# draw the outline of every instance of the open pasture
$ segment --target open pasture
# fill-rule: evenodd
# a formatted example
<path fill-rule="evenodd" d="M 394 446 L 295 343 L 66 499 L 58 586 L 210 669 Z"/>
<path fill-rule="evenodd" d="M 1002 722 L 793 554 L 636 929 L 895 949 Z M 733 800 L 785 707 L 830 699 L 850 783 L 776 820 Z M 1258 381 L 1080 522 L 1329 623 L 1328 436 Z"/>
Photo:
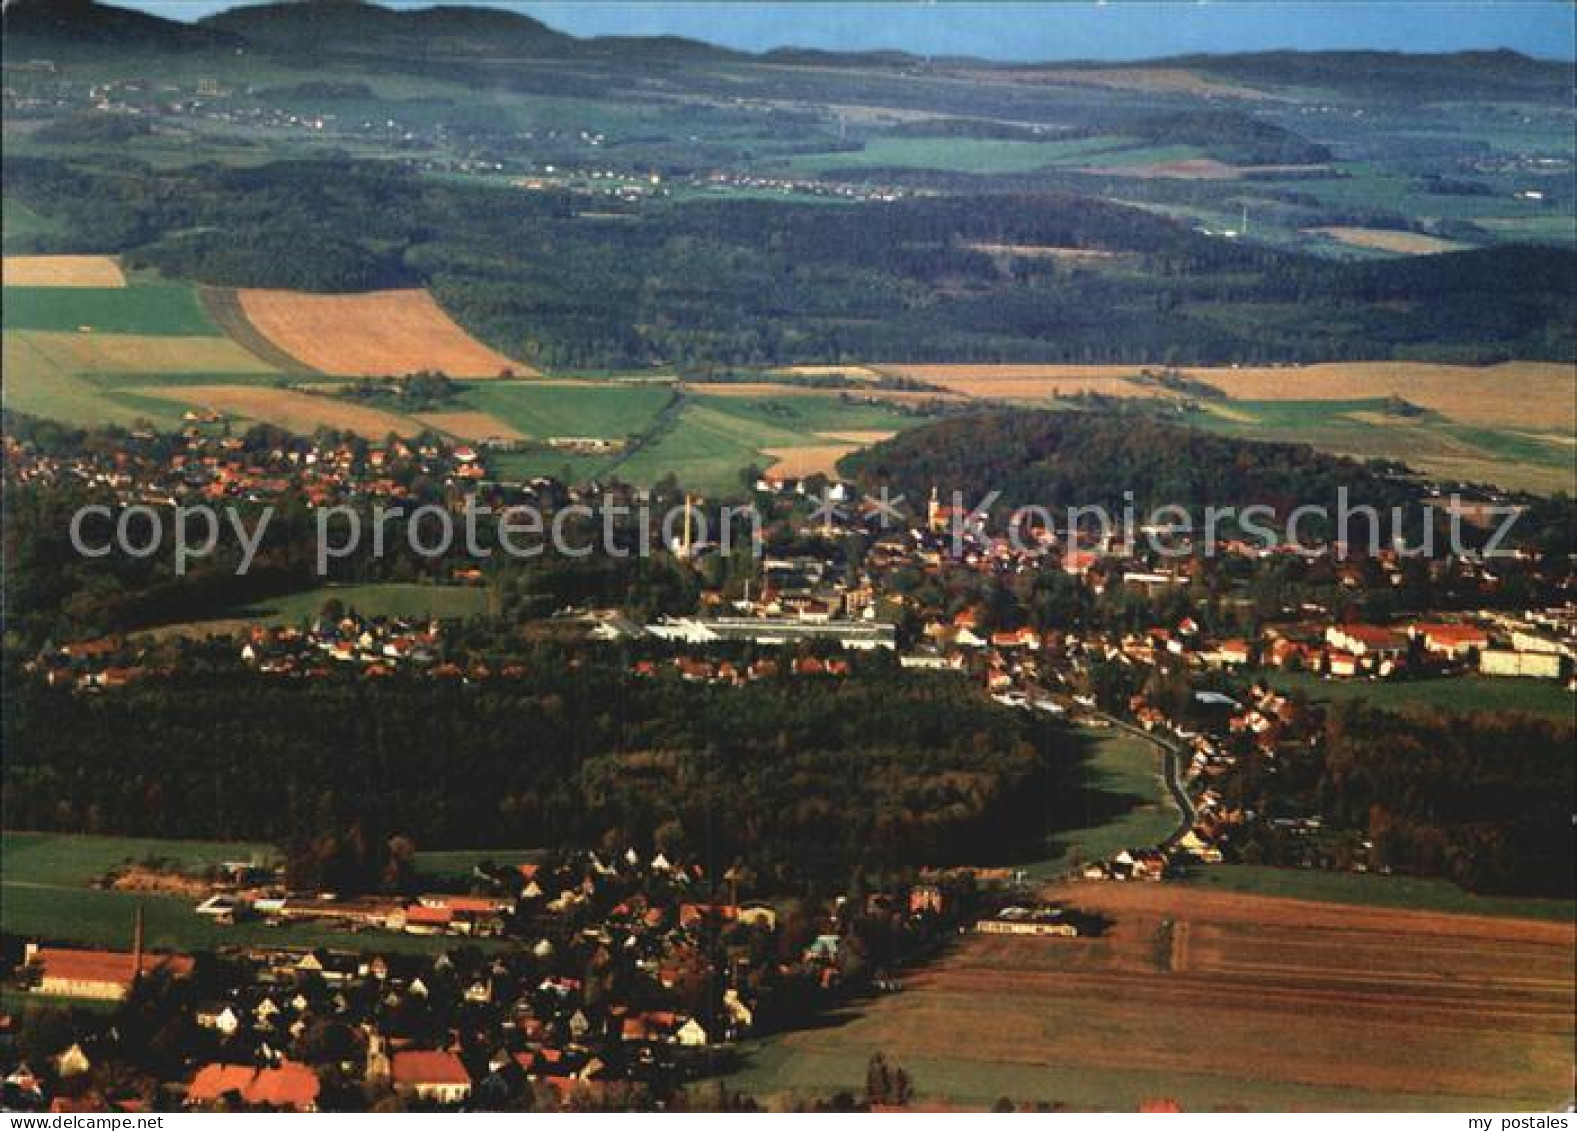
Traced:
<path fill-rule="evenodd" d="M 1054 833 L 1047 844 L 1048 857 L 1025 867 L 1031 877 L 1046 879 L 1066 874 L 1082 863 L 1109 858 L 1122 850 L 1158 845 L 1176 830 L 1181 816 L 1162 778 L 1160 752 L 1156 744 L 1123 730 L 1108 727 L 1077 729 L 1087 775 L 1080 802 L 1084 817 L 1083 824 Z"/>
<path fill-rule="evenodd" d="M 425 290 L 396 290 L 349 294 L 311 294 L 291 291 L 248 289 L 237 292 L 237 300 L 244 317 L 263 338 L 307 367 L 329 374 L 349 376 L 399 375 L 420 370 L 438 370 L 452 377 L 493 378 L 505 372 L 528 374 L 534 371 L 478 342 L 452 320 Z"/>
<path fill-rule="evenodd" d="M 1012 76 L 1014 81 L 1036 84 L 1086 86 L 1153 93 L 1248 99 L 1262 99 L 1274 96 L 1248 86 L 1203 72 L 1170 66 L 1085 67 L 1035 66 L 1015 69 Z"/>
<path fill-rule="evenodd" d="M 1194 1112 L 1216 1108 L 1390 1110 L 1549 1109 L 1566 1099 L 1573 1069 L 1574 985 L 1570 956 L 1577 941 L 1571 924 L 1457 916 L 1209 893 L 1178 885 L 1078 885 L 1051 888 L 1049 895 L 1109 917 L 1113 926 L 1103 937 L 1072 940 L 970 935 L 935 963 L 904 978 L 904 987 L 833 1026 L 777 1037 L 748 1052 L 737 1085 L 757 1095 L 861 1089 L 867 1057 L 878 1051 L 910 1073 L 920 1101 L 988 1106 L 1000 1097 L 1065 1104 L 1078 1109 L 1136 1110 L 1143 1100 L 1165 1097 Z"/>
<path fill-rule="evenodd" d="M 465 619 L 485 613 L 489 602 L 485 588 L 411 583 L 370 583 L 359 585 L 328 585 L 263 601 L 249 607 L 232 609 L 215 618 L 162 625 L 135 634 L 159 640 L 178 638 L 197 640 L 233 636 L 258 623 L 273 627 L 307 625 L 319 615 L 326 601 L 337 599 L 346 610 L 362 616 L 414 619 Z"/>
<path fill-rule="evenodd" d="M 823 391 L 817 396 L 776 395 L 779 387 L 766 386 L 754 396 L 734 395 L 710 396 L 711 389 L 733 389 L 737 386 L 689 386 L 674 423 L 618 466 L 618 475 L 638 484 L 650 483 L 671 471 L 683 485 L 699 490 L 731 490 L 741 487 L 739 472 L 749 466 L 787 476 L 834 473 L 836 461 L 850 452 L 924 420 L 881 404 L 844 401 L 838 394 Z"/>
<path fill-rule="evenodd" d="M 220 331 L 206 314 L 193 288 L 182 284 L 153 284 L 90 286 L 55 284 L 26 286 L 12 284 L 9 279 L 4 289 L 3 326 L 6 331 L 29 330 L 164 336 L 218 336 Z"/>
<path fill-rule="evenodd" d="M 878 137 L 868 140 L 860 150 L 798 154 L 788 158 L 772 157 L 761 163 L 800 172 L 831 173 L 876 168 L 913 168 L 985 174 L 1023 173 L 1060 164 L 1082 161 L 1092 155 L 1136 145 L 1134 138 L 1102 136 L 1093 138 L 1028 140 L 981 138 Z"/>
<path fill-rule="evenodd" d="M 125 276 L 116 260 L 111 256 L 88 255 L 6 255 L 0 268 L 0 275 L 5 286 L 118 288 L 127 286 Z"/>
<path fill-rule="evenodd" d="M 501 422 L 522 436 L 540 440 L 555 438 L 590 438 L 619 440 L 645 431 L 673 396 L 672 390 L 664 385 L 629 383 L 543 380 L 480 382 L 468 386 L 463 398 L 468 407 Z"/>
<path fill-rule="evenodd" d="M 183 897 L 94 888 L 92 882 L 121 864 L 167 861 L 186 869 L 199 870 L 228 861 L 270 863 L 279 857 L 278 849 L 264 844 L 90 836 L 8 831 L 0 835 L 0 928 L 29 941 L 45 940 L 75 945 L 130 949 L 136 912 L 143 911 L 147 946 L 154 950 L 187 951 L 254 944 L 281 946 L 324 946 L 350 950 L 436 952 L 453 944 L 443 937 L 423 938 L 386 932 L 359 935 L 308 924 L 275 929 L 255 920 L 227 928 L 194 913 L 192 901 Z M 430 875 L 448 875 L 460 853 L 440 853 L 430 860 L 418 853 L 417 868 Z M 492 858 L 511 861 L 521 854 L 499 849 Z M 479 859 L 489 854 L 477 850 L 469 855 Z M 53 1000 L 17 998 L 18 1003 Z"/>
<path fill-rule="evenodd" d="M 1341 226 L 1306 228 L 1307 233 L 1324 236 L 1346 246 L 1410 255 L 1433 254 L 1467 249 L 1469 245 L 1419 233 L 1397 230 Z"/>
<path fill-rule="evenodd" d="M 1309 672 L 1263 670 L 1254 674 L 1281 692 L 1303 692 L 1311 701 L 1342 702 L 1359 699 L 1390 710 L 1435 709 L 1458 713 L 1514 711 L 1545 716 L 1558 721 L 1571 721 L 1577 709 L 1577 697 L 1558 681 L 1523 678 L 1467 676 L 1444 678 L 1379 681 L 1343 679 L 1326 679 Z"/>
<path fill-rule="evenodd" d="M 786 383 L 781 381 L 762 380 L 758 381 L 715 383 L 698 382 L 685 385 L 685 391 L 692 396 L 715 400 L 773 398 L 809 398 L 824 399 L 837 396 L 840 391 L 822 388 L 807 384 Z M 899 405 L 962 399 L 964 394 L 942 391 L 873 387 L 842 391 L 858 397 L 860 401 Z"/>
<path fill-rule="evenodd" d="M 137 393 L 132 386 L 158 380 L 167 385 L 197 378 L 210 382 L 274 380 L 257 359 L 228 339 L 218 337 L 168 336 L 7 330 L 3 336 L 4 402 L 7 408 L 80 426 L 108 423 L 130 425 L 142 419 L 169 426 L 179 421 L 180 409 L 172 403 Z"/>
<path fill-rule="evenodd" d="M 253 421 L 270 423 L 300 434 L 310 434 L 321 428 L 350 431 L 370 440 L 380 440 L 392 433 L 407 437 L 418 435 L 424 426 L 413 418 L 326 395 L 319 395 L 294 390 L 242 384 L 150 386 L 137 390 L 141 395 L 174 402 L 200 410 L 210 410 Z"/>

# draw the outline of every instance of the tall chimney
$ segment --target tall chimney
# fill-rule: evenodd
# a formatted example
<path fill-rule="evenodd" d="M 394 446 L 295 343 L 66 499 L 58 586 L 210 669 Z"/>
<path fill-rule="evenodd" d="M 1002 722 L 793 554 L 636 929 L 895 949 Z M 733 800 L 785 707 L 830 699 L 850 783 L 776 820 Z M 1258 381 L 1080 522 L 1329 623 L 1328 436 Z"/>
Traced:
<path fill-rule="evenodd" d="M 136 908 L 134 916 L 134 930 L 131 977 L 133 986 L 139 979 L 142 971 L 143 961 L 144 935 L 144 912 L 143 905 L 139 902 Z"/>

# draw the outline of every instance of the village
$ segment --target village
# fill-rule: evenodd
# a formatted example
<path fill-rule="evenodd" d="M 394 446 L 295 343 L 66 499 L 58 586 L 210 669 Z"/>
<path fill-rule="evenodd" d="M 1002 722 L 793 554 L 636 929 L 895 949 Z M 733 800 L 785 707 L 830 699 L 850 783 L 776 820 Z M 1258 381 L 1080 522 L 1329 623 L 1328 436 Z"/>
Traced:
<path fill-rule="evenodd" d="M 628 850 L 548 853 L 538 862 L 481 866 L 449 888 L 360 894 L 291 882 L 283 868 L 241 864 L 198 878 L 133 868 L 103 880 L 120 891 L 179 891 L 212 923 L 277 925 L 280 945 L 234 944 L 209 955 L 144 951 L 140 924 L 128 924 L 131 950 L 83 950 L 30 939 L 15 968 L 16 985 L 39 998 L 132 1003 L 147 995 L 182 1052 L 167 1078 L 116 1080 L 94 1069 L 115 1038 L 90 1027 L 42 1066 L 10 1050 L 7 1104 L 49 1110 L 374 1107 L 564 1108 L 679 1104 L 685 1083 L 715 1074 L 743 1039 L 796 1026 L 858 995 L 899 990 L 902 969 L 961 931 L 1057 940 L 1101 931 L 1100 921 L 1050 903 L 1012 870 L 956 869 L 812 903 L 739 898 L 737 867 L 714 876 L 696 860 Z M 973 685 L 1000 710 L 1028 712 L 1047 727 L 1122 728 L 1149 743 L 1177 825 L 1165 839 L 1063 864 L 1066 877 L 1085 882 L 1159 882 L 1260 852 L 1270 837 L 1287 864 L 1352 871 L 1390 869 L 1361 831 L 1330 829 L 1319 811 L 1258 812 L 1242 803 L 1239 781 L 1320 747 L 1319 715 L 1301 693 L 1276 689 L 1287 674 L 1328 684 L 1519 679 L 1572 689 L 1577 605 L 1513 607 L 1497 601 L 1506 570 L 1534 576 L 1542 567 L 1531 553 L 1504 564 L 1454 558 L 1420 563 L 1388 551 L 1348 561 L 1336 545 L 1260 548 L 1231 543 L 1221 563 L 1123 549 L 1089 538 L 1027 550 L 980 524 L 961 531 L 937 500 L 903 524 L 847 484 L 766 478 L 753 485 L 769 527 L 763 555 L 740 576 L 688 530 L 669 551 L 674 568 L 696 577 L 698 597 L 689 612 L 645 618 L 611 605 L 559 609 L 539 624 L 572 647 L 616 653 L 634 678 L 714 685 L 855 679 L 871 665 Z M 123 445 L 60 456 L 8 436 L 6 470 L 20 482 L 72 483 L 122 505 L 169 505 L 192 498 L 327 505 L 420 499 L 458 508 L 469 495 L 563 506 L 641 491 L 490 479 L 485 452 L 441 442 L 227 434 L 194 425 L 178 438 L 132 434 Z M 26 665 L 31 675 L 77 695 L 112 695 L 129 683 L 178 676 L 184 663 L 228 666 L 278 680 L 445 680 L 476 687 L 532 676 L 493 636 L 480 644 L 461 618 L 367 615 L 339 600 L 328 587 L 318 613 L 297 623 L 226 625 L 185 645 L 129 632 L 51 644 Z M 1420 583 L 1420 570 L 1449 594 L 1438 613 L 1374 616 L 1369 598 Z M 1270 608 L 1255 587 L 1272 570 L 1295 569 L 1306 584 Z M 442 561 L 434 585 L 488 585 L 476 564 Z M 341 933 L 346 947 L 289 945 L 300 927 Z M 432 940 L 436 953 L 379 947 L 394 938 Z M 1537 578 L 1542 591 L 1571 591 L 1569 578 Z"/>
<path fill-rule="evenodd" d="M 1389 549 L 1361 555 L 1334 543 L 1263 546 L 1228 540 L 1215 560 L 1187 554 L 1187 537 L 1164 531 L 1145 548 L 1082 535 L 1030 544 L 977 524 L 961 529 L 936 492 L 913 518 L 843 482 L 768 476 L 754 483 L 754 504 L 765 523 L 765 542 L 743 573 L 719 557 L 716 545 L 692 537 L 689 516 L 669 552 L 674 568 L 694 578 L 696 603 L 686 612 L 652 618 L 612 606 L 564 607 L 533 624 L 576 647 L 613 649 L 636 677 L 724 685 L 783 679 L 842 680 L 873 664 L 973 683 L 1005 709 L 1029 711 L 1053 724 L 1135 725 L 1158 740 L 1158 755 L 1175 755 L 1174 792 L 1188 792 L 1195 819 L 1165 845 L 1131 845 L 1126 859 L 1084 862 L 1086 875 L 1162 876 L 1168 851 L 1197 863 L 1217 862 L 1241 811 L 1224 818 L 1215 782 L 1243 759 L 1311 741 L 1307 689 L 1351 682 L 1398 689 L 1513 683 L 1576 690 L 1577 616 L 1570 571 L 1558 576 L 1530 549 L 1491 561 L 1453 554 L 1424 560 Z M 134 433 L 111 449 L 99 444 L 63 457 L 8 436 L 6 471 L 19 482 L 74 483 L 125 506 L 228 499 L 260 504 L 299 498 L 310 508 L 365 502 L 428 502 L 458 510 L 476 499 L 554 507 L 648 503 L 652 493 L 615 484 L 573 486 L 546 477 L 510 483 L 489 476 L 486 452 L 431 437 L 374 444 L 352 437 L 301 438 L 259 429 L 241 438 L 195 423 L 175 438 Z M 221 622 L 183 647 L 132 632 L 54 643 L 26 666 L 50 684 L 92 694 L 178 672 L 185 662 L 226 663 L 276 679 L 425 678 L 479 685 L 532 677 L 499 639 L 476 640 L 460 620 L 361 613 L 327 588 L 320 609 L 296 623 Z M 434 587 L 488 586 L 481 564 L 454 556 L 427 564 Z M 1564 605 L 1519 605 L 1504 598 L 1511 589 L 1565 596 Z M 1388 613 L 1401 593 L 1441 611 Z"/>
<path fill-rule="evenodd" d="M 334 923 L 364 935 L 343 948 L 238 945 L 200 956 L 145 950 L 141 914 L 128 926 L 132 949 L 118 952 L 28 943 L 13 976 L 37 1000 L 157 1010 L 158 1039 L 178 1050 L 169 1080 L 106 1072 L 121 1036 L 76 1014 L 76 1035 L 42 1064 L 15 1043 L 11 1017 L 0 1022 L 0 1057 L 7 1108 L 53 1112 L 259 1109 L 305 1111 L 371 1106 L 375 1110 L 583 1110 L 682 1104 L 683 1085 L 726 1069 L 740 1040 L 811 1022 L 822 1011 L 867 994 L 899 991 L 902 967 L 933 952 L 958 930 L 1067 938 L 1102 930 L 1102 920 L 1057 906 L 1016 904 L 1013 877 L 998 871 L 963 869 L 924 875 L 898 889 L 837 896 L 820 907 L 737 899 L 737 873 L 712 878 L 697 864 L 625 854 L 566 853 L 538 863 L 476 867 L 467 893 L 430 891 L 408 899 L 282 895 L 281 873 L 249 862 L 232 863 L 201 882 L 215 892 L 196 911 L 219 917 L 265 916 L 273 923 Z M 375 932 L 452 936 L 452 946 L 423 953 L 380 948 Z"/>

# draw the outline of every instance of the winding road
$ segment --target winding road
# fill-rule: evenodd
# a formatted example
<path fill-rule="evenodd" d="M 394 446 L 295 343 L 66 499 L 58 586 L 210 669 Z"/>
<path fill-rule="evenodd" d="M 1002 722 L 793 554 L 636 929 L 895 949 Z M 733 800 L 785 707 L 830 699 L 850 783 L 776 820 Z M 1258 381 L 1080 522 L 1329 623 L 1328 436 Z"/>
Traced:
<path fill-rule="evenodd" d="M 1157 846 L 1163 850 L 1173 846 L 1192 829 L 1197 811 L 1183 786 L 1181 776 L 1185 758 L 1183 750 L 1173 741 L 1111 715 L 1103 713 L 1099 716 L 1115 727 L 1139 739 L 1156 745 L 1162 752 L 1163 779 L 1180 815 L 1179 827 Z"/>

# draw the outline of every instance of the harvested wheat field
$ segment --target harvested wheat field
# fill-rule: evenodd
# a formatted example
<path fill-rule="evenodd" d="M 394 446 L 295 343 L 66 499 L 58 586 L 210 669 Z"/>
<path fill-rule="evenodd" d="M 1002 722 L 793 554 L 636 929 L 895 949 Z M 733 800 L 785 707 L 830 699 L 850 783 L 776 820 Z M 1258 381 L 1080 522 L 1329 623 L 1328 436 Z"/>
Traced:
<path fill-rule="evenodd" d="M 847 377 L 853 379 L 873 381 L 879 379 L 879 374 L 871 368 L 858 365 L 793 365 L 769 371 L 774 375 L 778 374 L 801 377 Z"/>
<path fill-rule="evenodd" d="M 814 433 L 818 437 L 832 441 L 862 446 L 878 443 L 892 438 L 897 434 L 894 430 L 857 430 L 825 431 Z"/>
<path fill-rule="evenodd" d="M 507 370 L 518 376 L 535 371 L 483 345 L 452 321 L 426 290 L 398 290 L 348 294 L 312 294 L 289 291 L 248 289 L 237 292 L 240 309 L 251 326 L 272 344 L 310 368 L 328 374 L 354 376 L 399 375 L 425 369 L 439 370 L 452 377 L 491 378 Z"/>
<path fill-rule="evenodd" d="M 1142 179 L 1168 178 L 1217 181 L 1237 180 L 1244 172 L 1238 167 L 1210 158 L 1182 158 L 1177 160 L 1129 165 L 1092 166 L 1078 170 L 1083 173 L 1110 176 L 1114 175 Z"/>
<path fill-rule="evenodd" d="M 835 475 L 837 461 L 857 449 L 858 445 L 850 444 L 828 444 L 822 445 L 764 448 L 762 453 L 774 461 L 766 473 L 769 478 L 802 477 L 818 474 Z"/>
<path fill-rule="evenodd" d="M 295 433 L 309 434 L 323 427 L 354 432 L 367 439 L 380 440 L 391 433 L 412 437 L 421 431 L 421 425 L 412 418 L 324 395 L 253 385 L 188 385 L 138 388 L 137 393 L 256 421 L 271 423 Z"/>
<path fill-rule="evenodd" d="M 1010 73 L 1013 81 L 1067 85 L 1084 85 L 1126 90 L 1257 99 L 1272 97 L 1250 87 L 1202 73 L 1175 67 L 1155 66 L 1113 67 L 1051 67 L 1016 67 Z M 965 75 L 1001 81 L 1001 72 L 964 71 Z"/>
<path fill-rule="evenodd" d="M 442 412 L 412 414 L 412 418 L 431 429 L 459 440 L 474 443 L 493 441 L 519 441 L 527 438 L 524 433 L 488 413 L 477 411 L 446 411 Z"/>
<path fill-rule="evenodd" d="M 1516 362 L 1479 367 L 1417 362 L 1349 362 L 1277 367 L 1182 367 L 1183 374 L 1210 384 L 1235 399 L 1276 401 L 1357 400 L 1396 396 L 1465 424 L 1569 431 L 1577 427 L 1577 366 L 1551 362 Z M 895 364 L 881 366 L 884 372 L 915 378 L 967 396 L 1004 399 L 1045 400 L 1059 391 L 1065 395 L 1085 391 L 1142 397 L 1173 394 L 1157 387 L 1137 385 L 1125 379 L 1146 367 L 1138 365 Z"/>
<path fill-rule="evenodd" d="M 957 399 L 964 395 L 948 391 L 936 392 L 921 390 L 889 389 L 878 387 L 852 389 L 831 389 L 812 385 L 766 381 L 744 382 L 693 382 L 682 385 L 685 393 L 699 398 L 714 397 L 744 398 L 781 397 L 799 397 L 822 398 L 847 392 L 864 400 L 897 403 L 910 403 Z M 888 367 L 892 372 L 897 372 L 897 367 Z"/>
<path fill-rule="evenodd" d="M 906 976 L 901 992 L 880 997 L 839 1025 L 785 1035 L 747 1056 L 740 1084 L 757 1093 L 860 1086 L 867 1057 L 878 1050 L 910 1072 L 921 1100 L 990 1105 L 997 1097 L 1065 1103 L 1076 1109 L 1136 1110 L 1145 1099 L 1172 1098 L 1185 1109 L 1390 1110 L 1552 1109 L 1569 1098 L 1574 1060 L 1574 930 L 1569 924 L 1462 916 L 1208 893 L 1178 885 L 1074 884 L 1050 894 L 1082 909 L 1103 912 L 1113 924 L 1102 938 L 1062 939 L 970 935 L 930 967 Z"/>
<path fill-rule="evenodd" d="M 1323 235 L 1349 246 L 1406 254 L 1431 254 L 1468 249 L 1470 245 L 1417 233 L 1384 229 L 1337 226 L 1303 229 L 1310 234 Z"/>
<path fill-rule="evenodd" d="M 6 255 L 0 270 L 4 286 L 122 288 L 128 284 L 117 261 L 113 257 L 98 255 Z"/>

